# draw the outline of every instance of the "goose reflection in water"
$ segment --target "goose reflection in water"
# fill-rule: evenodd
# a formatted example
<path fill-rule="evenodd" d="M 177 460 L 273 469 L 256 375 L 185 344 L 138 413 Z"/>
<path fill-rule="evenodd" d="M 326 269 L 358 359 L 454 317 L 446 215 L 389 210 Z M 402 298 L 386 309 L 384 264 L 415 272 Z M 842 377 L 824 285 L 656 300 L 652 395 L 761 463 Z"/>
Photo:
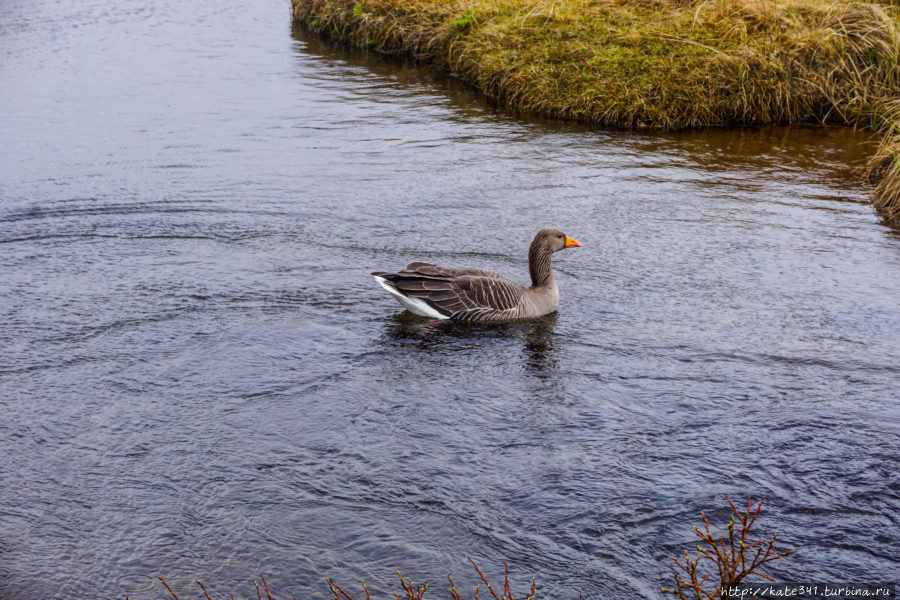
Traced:
<path fill-rule="evenodd" d="M 384 330 L 386 341 L 412 347 L 419 351 L 430 354 L 463 352 L 470 353 L 481 350 L 488 351 L 484 346 L 492 341 L 517 338 L 522 341 L 522 357 L 521 366 L 528 375 L 542 379 L 550 378 L 557 369 L 556 361 L 553 356 L 555 349 L 556 338 L 555 329 L 558 317 L 558 312 L 532 319 L 499 323 L 463 323 L 434 319 L 424 319 L 406 311 L 386 318 Z"/>

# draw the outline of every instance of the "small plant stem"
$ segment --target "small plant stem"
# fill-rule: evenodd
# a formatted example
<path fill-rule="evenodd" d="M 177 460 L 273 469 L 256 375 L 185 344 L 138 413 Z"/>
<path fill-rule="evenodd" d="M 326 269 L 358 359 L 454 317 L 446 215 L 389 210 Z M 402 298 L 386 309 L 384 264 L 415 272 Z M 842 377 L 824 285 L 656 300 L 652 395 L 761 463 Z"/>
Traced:
<path fill-rule="evenodd" d="M 338 592 L 342 595 L 348 600 L 352 600 L 351 596 L 350 596 L 345 592 L 334 582 L 330 579 L 327 579 L 327 583 L 328 583 L 333 593 L 336 600 L 340 600 L 340 595 L 339 597 Z"/>
<path fill-rule="evenodd" d="M 196 582 L 201 588 L 207 600 L 213 600 L 208 592 L 202 582 L 198 580 Z"/>
<path fill-rule="evenodd" d="M 484 574 L 475 562 L 469 555 L 467 558 L 471 564 L 472 564 L 482 580 L 484 582 L 492 596 L 497 600 L 501 600 L 494 591 L 492 587 L 486 578 Z"/>
<path fill-rule="evenodd" d="M 158 578 L 166 588 L 173 597 L 176 600 L 178 600 L 178 597 L 172 589 L 166 582 L 162 577 L 158 577 Z"/>

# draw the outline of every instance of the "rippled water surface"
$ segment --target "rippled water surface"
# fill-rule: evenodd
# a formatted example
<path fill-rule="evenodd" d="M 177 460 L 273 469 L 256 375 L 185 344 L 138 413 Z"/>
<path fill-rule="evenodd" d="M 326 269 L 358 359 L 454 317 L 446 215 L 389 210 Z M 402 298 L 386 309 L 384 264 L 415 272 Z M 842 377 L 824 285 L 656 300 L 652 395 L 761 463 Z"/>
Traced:
<path fill-rule="evenodd" d="M 216 3 L 86 0 L 70 3 L 6 0 L 0 8 L 0 461 L 0 599 L 161 598 L 160 574 L 188 598 L 201 578 L 216 597 L 250 597 L 261 572 L 283 596 L 327 598 L 326 576 L 355 589 L 363 576 L 376 593 L 394 589 L 395 570 L 430 583 L 441 599 L 447 571 L 467 590 L 476 583 L 467 554 L 496 576 L 507 559 L 522 590 L 534 574 L 545 599 L 656 598 L 669 577 L 669 558 L 690 547 L 700 509 L 724 520 L 725 495 L 768 499 L 759 527 L 800 552 L 771 571 L 781 579 L 800 581 L 896 581 L 899 564 L 900 237 L 872 211 L 857 167 L 872 149 L 869 139 L 842 129 L 803 128 L 656 134 L 602 132 L 505 116 L 459 84 L 425 69 L 338 49 L 290 28 L 289 6 L 282 0 Z M 407 315 L 368 275 L 415 259 L 498 270 L 525 282 L 527 245 L 538 228 L 557 225 L 585 246 L 556 255 L 560 312 L 535 322 L 489 326 L 434 325 Z"/>

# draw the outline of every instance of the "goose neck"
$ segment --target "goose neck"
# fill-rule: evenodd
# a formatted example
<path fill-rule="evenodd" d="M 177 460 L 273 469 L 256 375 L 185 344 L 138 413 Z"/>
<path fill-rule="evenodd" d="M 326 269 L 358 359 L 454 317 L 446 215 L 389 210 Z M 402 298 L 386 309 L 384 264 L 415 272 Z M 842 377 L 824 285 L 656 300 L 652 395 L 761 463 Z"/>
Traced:
<path fill-rule="evenodd" d="M 532 287 L 536 288 L 553 285 L 554 281 L 552 269 L 551 253 L 540 240 L 535 240 L 531 245 L 529 252 L 529 265 Z"/>

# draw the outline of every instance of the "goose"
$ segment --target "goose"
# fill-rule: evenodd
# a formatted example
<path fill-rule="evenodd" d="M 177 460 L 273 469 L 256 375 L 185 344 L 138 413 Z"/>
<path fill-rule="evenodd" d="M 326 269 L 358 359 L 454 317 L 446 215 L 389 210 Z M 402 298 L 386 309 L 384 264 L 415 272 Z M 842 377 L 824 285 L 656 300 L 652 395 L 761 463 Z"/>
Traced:
<path fill-rule="evenodd" d="M 539 317 L 557 311 L 559 294 L 552 270 L 551 255 L 566 248 L 581 247 L 580 243 L 554 228 L 546 228 L 539 231 L 530 245 L 528 256 L 531 286 L 526 287 L 496 272 L 469 268 L 444 267 L 424 262 L 413 262 L 397 273 L 373 272 L 374 279 L 408 310 L 416 315 L 438 319 L 475 322 L 516 320 Z"/>

